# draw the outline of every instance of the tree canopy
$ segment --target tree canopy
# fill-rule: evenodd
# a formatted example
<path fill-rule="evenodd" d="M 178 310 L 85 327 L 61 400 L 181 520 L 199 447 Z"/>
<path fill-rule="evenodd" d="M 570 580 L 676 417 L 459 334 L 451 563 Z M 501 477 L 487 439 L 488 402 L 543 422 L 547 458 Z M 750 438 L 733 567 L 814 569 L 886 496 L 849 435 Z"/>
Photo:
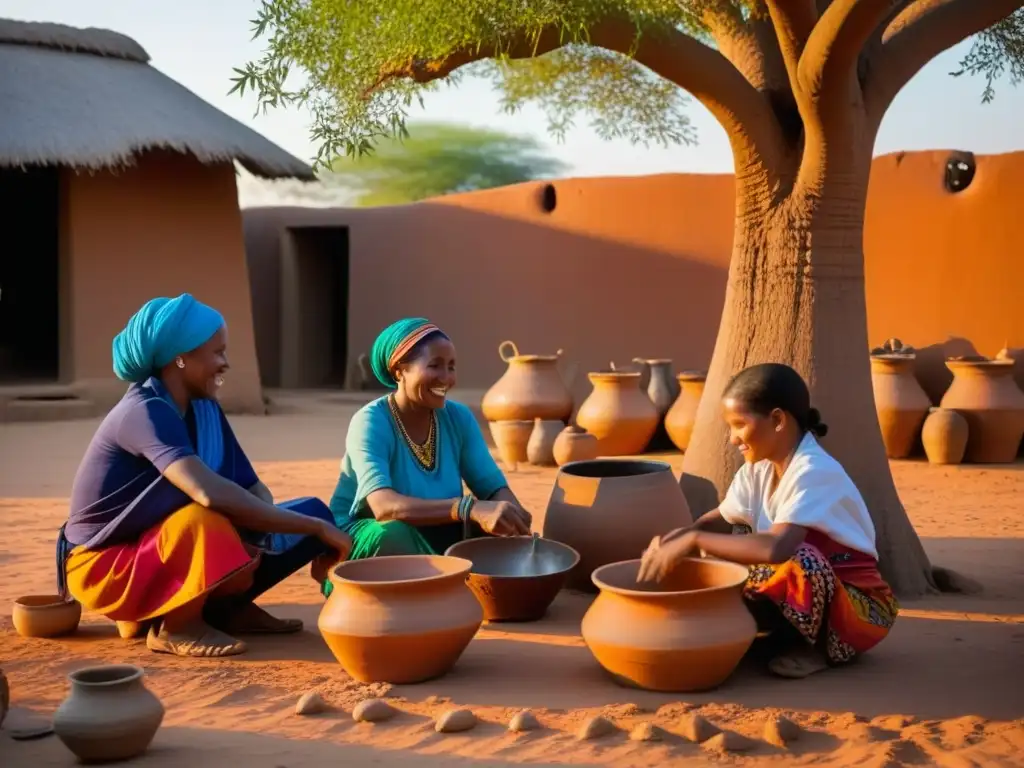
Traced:
<path fill-rule="evenodd" d="M 355 189 L 357 204 L 366 206 L 402 204 L 451 193 L 491 188 L 563 174 L 569 167 L 551 156 L 541 143 L 530 137 L 514 135 L 498 131 L 443 123 L 414 123 L 409 126 L 407 137 L 386 137 L 369 153 L 336 157 L 319 177 L 325 183 L 343 185 Z"/>

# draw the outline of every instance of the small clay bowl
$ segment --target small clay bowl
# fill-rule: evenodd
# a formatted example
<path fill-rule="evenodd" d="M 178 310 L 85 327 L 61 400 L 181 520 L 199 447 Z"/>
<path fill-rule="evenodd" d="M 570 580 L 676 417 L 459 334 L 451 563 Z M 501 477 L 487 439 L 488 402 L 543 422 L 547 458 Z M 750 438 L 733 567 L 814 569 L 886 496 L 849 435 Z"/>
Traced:
<path fill-rule="evenodd" d="M 530 555 L 534 540 L 532 536 L 502 537 L 485 536 L 461 541 L 449 547 L 445 555 L 464 558 L 473 563 L 466 581 L 483 608 L 485 621 L 534 621 L 542 618 L 564 584 L 570 572 L 580 560 L 580 554 L 570 546 L 550 539 L 537 538 L 535 554 Z"/>
<path fill-rule="evenodd" d="M 74 600 L 65 601 L 60 595 L 32 595 L 16 598 L 12 612 L 12 620 L 17 633 L 23 637 L 46 638 L 58 637 L 74 632 L 79 624 L 82 612 L 81 604 Z"/>

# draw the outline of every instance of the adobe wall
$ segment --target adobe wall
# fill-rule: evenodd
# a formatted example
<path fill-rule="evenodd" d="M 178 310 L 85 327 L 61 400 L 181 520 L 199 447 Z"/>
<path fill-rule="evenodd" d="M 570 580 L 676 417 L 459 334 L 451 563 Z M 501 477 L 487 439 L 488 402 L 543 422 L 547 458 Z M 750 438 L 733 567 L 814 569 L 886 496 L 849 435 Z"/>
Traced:
<path fill-rule="evenodd" d="M 204 166 L 190 156 L 166 152 L 146 154 L 135 166 L 108 172 L 64 172 L 62 226 L 62 307 L 68 308 L 62 321 L 62 379 L 83 385 L 97 404 L 107 405 L 121 396 L 125 386 L 114 377 L 111 367 L 111 341 L 132 314 L 148 299 L 188 292 L 223 312 L 228 322 L 230 371 L 221 397 L 226 409 L 264 413 L 253 333 L 251 300 L 233 165 Z"/>
<path fill-rule="evenodd" d="M 514 339 L 524 353 L 548 353 L 560 348 L 581 368 L 573 387 L 578 396 L 589 390 L 582 372 L 637 357 L 673 357 L 677 369 L 707 366 L 717 334 L 732 239 L 733 184 L 731 175 L 664 175 L 556 181 L 557 205 L 550 214 L 541 207 L 542 183 L 531 183 L 398 207 L 363 209 L 256 208 L 243 211 L 257 317 L 257 342 L 265 375 L 276 370 L 279 321 L 277 299 L 278 232 L 285 226 L 349 226 L 351 290 L 348 336 L 351 357 L 368 349 L 376 333 L 391 320 L 408 315 L 426 315 L 453 334 L 460 352 L 460 387 L 488 387 L 505 368 L 494 349 L 502 339 Z M 1014 225 L 1024 202 L 1024 153 L 979 158 L 973 185 L 954 196 L 942 186 L 947 151 L 879 157 L 874 163 L 865 237 L 869 338 L 873 345 L 894 334 L 915 347 L 943 341 L 950 335 L 969 337 L 983 354 L 993 354 L 1004 344 L 1024 346 L 1021 288 L 1024 284 L 1023 235 Z"/>

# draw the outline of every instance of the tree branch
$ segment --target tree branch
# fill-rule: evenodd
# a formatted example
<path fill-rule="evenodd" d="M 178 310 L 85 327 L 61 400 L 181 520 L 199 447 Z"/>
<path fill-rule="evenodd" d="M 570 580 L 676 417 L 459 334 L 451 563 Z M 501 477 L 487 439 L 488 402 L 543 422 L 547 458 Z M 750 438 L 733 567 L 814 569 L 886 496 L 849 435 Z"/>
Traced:
<path fill-rule="evenodd" d="M 744 76 L 753 87 L 761 92 L 789 90 L 788 80 L 774 32 L 767 30 L 765 20 L 754 15 L 746 19 L 732 0 L 713 0 L 705 5 L 703 19 L 718 49 Z"/>
<path fill-rule="evenodd" d="M 765 0 L 776 35 L 791 87 L 799 105 L 802 95 L 802 90 L 798 76 L 798 66 L 805 47 L 818 21 L 818 11 L 814 0 Z"/>
<path fill-rule="evenodd" d="M 588 31 L 588 37 L 578 41 L 625 55 L 687 91 L 710 111 L 726 131 L 732 144 L 738 172 L 741 164 L 777 157 L 785 150 L 779 125 L 766 100 L 721 53 L 691 37 L 674 29 L 653 29 L 640 35 L 634 22 L 626 19 L 608 19 L 595 24 Z M 411 60 L 398 65 L 384 68 L 375 82 L 366 92 L 367 97 L 390 80 L 404 77 L 423 83 L 446 77 L 462 66 L 484 59 L 506 56 L 512 59 L 529 58 L 549 53 L 575 41 L 562 35 L 558 26 L 543 29 L 539 36 L 518 38 L 507 45 L 468 46 L 437 60 Z"/>
<path fill-rule="evenodd" d="M 917 0 L 905 8 L 884 33 L 885 42 L 869 63 L 869 72 L 864 85 L 865 101 L 870 115 L 879 121 L 895 97 L 916 73 L 937 55 L 967 38 L 988 28 L 1024 7 L 1024 0 Z"/>

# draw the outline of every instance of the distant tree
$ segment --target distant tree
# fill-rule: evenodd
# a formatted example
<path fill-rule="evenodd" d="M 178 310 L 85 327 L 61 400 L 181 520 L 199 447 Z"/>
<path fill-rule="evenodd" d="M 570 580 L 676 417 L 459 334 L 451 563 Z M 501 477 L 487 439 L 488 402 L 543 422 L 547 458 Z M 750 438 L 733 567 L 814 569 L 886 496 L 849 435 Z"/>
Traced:
<path fill-rule="evenodd" d="M 354 153 L 334 159 L 320 176 L 323 183 L 344 185 L 354 190 L 357 204 L 365 206 L 403 204 L 451 193 L 493 188 L 565 173 L 570 167 L 550 156 L 540 142 L 531 137 L 514 135 L 494 130 L 442 123 L 415 123 L 408 126 L 408 135 L 388 138 L 380 142 L 371 153 Z"/>

